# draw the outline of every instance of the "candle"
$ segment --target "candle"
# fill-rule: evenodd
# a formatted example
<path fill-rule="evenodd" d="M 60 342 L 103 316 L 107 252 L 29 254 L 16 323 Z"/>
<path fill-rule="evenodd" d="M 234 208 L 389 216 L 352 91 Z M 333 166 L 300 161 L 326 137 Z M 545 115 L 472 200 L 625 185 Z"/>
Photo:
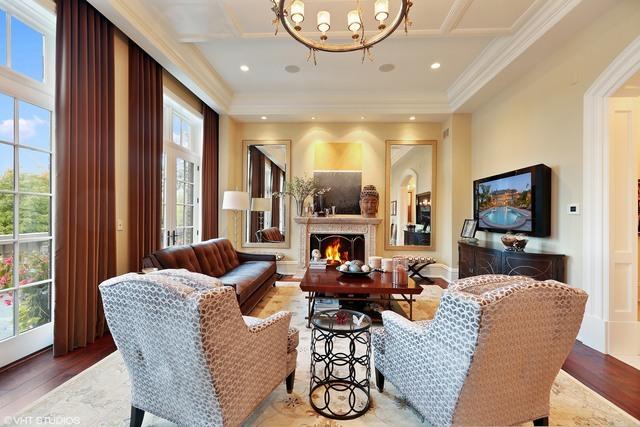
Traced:
<path fill-rule="evenodd" d="M 383 258 L 382 261 L 382 268 L 384 272 L 391 272 L 393 269 L 393 260 L 390 258 Z"/>
<path fill-rule="evenodd" d="M 376 256 L 370 256 L 369 259 L 369 266 L 373 269 L 378 269 L 378 270 L 382 268 L 382 257 Z"/>

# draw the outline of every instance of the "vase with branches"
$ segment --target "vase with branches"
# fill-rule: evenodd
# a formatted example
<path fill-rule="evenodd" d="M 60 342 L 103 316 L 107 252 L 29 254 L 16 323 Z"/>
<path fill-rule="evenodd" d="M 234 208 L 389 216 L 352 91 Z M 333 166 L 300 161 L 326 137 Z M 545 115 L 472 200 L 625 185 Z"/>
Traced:
<path fill-rule="evenodd" d="M 317 179 L 304 176 L 306 177 L 295 177 L 290 181 L 284 183 L 284 188 L 282 192 L 277 192 L 272 195 L 275 197 L 282 197 L 289 196 L 293 197 L 296 203 L 297 211 L 297 216 L 302 216 L 305 201 L 310 197 L 318 195 L 322 195 L 330 191 L 331 187 L 321 187 Z"/>

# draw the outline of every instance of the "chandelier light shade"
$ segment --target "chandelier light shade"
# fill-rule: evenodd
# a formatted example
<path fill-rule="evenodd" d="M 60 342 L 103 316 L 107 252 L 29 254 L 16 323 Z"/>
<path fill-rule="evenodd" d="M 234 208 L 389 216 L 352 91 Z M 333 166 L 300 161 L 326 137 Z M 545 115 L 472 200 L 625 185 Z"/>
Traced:
<path fill-rule="evenodd" d="M 297 27 L 304 21 L 304 14 L 305 6 L 303 0 L 295 0 L 291 5 L 291 20 L 295 23 Z M 300 29 L 296 28 L 297 31 L 300 31 Z"/>
<path fill-rule="evenodd" d="M 317 15 L 317 26 L 318 30 L 324 34 L 325 33 L 329 31 L 331 26 L 330 18 L 330 12 L 326 11 L 319 11 Z"/>
<path fill-rule="evenodd" d="M 347 16 L 348 20 L 348 29 L 354 33 L 357 33 L 362 28 L 362 24 L 360 18 L 360 16 L 358 10 L 353 10 L 349 11 Z"/>
<path fill-rule="evenodd" d="M 413 5 L 412 0 L 376 0 L 366 8 L 361 8 L 361 0 L 352 0 L 354 7 L 348 11 L 346 16 L 347 28 L 352 34 L 351 40 L 344 41 L 344 33 L 338 34 L 343 42 L 339 43 L 329 42 L 331 26 L 331 12 L 328 6 L 337 3 L 330 0 L 317 0 L 318 3 L 324 2 L 328 7 L 321 7 L 317 15 L 316 35 L 309 29 L 302 31 L 302 24 L 304 20 L 304 10 L 305 6 L 303 0 L 272 0 L 273 5 L 272 9 L 275 15 L 276 35 L 280 24 L 297 41 L 310 49 L 309 59 L 313 58 L 315 64 L 315 55 L 316 51 L 333 52 L 343 52 L 364 51 L 363 61 L 369 52 L 370 48 L 393 34 L 404 21 L 406 33 L 411 23 L 408 16 L 410 9 Z M 378 21 L 378 27 L 371 29 L 365 28 L 365 22 L 374 22 Z M 392 15 L 390 5 L 394 5 Z"/>
<path fill-rule="evenodd" d="M 380 22 L 381 26 L 388 19 L 389 15 L 389 0 L 376 0 L 374 7 L 375 19 Z M 384 29 L 384 27 L 380 28 L 378 29 Z"/>

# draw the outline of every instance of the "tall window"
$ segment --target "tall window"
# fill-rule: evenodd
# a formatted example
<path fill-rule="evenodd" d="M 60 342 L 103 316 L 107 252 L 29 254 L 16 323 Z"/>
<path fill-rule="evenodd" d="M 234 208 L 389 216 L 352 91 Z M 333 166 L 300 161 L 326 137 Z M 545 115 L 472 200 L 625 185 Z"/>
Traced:
<path fill-rule="evenodd" d="M 52 10 L 46 10 L 31 0 L 19 1 L 0 0 L 0 367 L 52 343 L 53 277 L 52 250 L 53 246 L 52 202 L 53 197 L 52 174 L 53 148 L 52 129 L 54 98 L 54 80 L 53 47 L 55 27 L 55 16 Z"/>
<path fill-rule="evenodd" d="M 194 243 L 200 240 L 200 168 L 202 152 L 202 134 L 203 120 L 201 114 L 193 110 L 165 88 L 164 107 L 164 147 L 162 177 L 162 223 L 161 236 L 164 247 L 173 245 Z"/>

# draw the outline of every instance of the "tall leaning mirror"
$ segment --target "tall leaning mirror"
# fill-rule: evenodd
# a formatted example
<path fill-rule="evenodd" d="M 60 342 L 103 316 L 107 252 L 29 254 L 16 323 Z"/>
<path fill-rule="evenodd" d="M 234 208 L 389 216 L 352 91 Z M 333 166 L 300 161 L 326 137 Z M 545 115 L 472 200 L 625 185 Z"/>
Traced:
<path fill-rule="evenodd" d="M 385 250 L 434 250 L 436 186 L 436 156 L 437 141 L 386 141 L 386 193 L 385 226 Z"/>
<path fill-rule="evenodd" d="M 288 197 L 277 198 L 272 195 L 283 190 L 285 181 L 290 181 L 290 156 L 291 140 L 267 140 L 263 141 L 245 140 L 243 144 L 243 175 L 244 189 L 250 194 L 250 210 L 243 214 L 243 228 L 242 246 L 248 248 L 290 248 L 290 206 Z"/>

